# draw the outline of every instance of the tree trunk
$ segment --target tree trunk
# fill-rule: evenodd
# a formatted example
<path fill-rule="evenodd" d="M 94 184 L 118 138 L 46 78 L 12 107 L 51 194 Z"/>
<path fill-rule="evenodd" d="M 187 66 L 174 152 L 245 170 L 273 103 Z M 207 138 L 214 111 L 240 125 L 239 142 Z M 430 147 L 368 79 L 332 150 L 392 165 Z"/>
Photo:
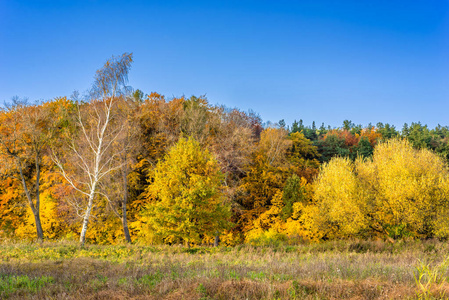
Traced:
<path fill-rule="evenodd" d="M 218 233 L 215 237 L 214 243 L 214 247 L 218 247 L 220 240 Z"/>
<path fill-rule="evenodd" d="M 43 239 L 43 230 L 41 225 L 40 214 L 39 216 L 39 211 L 35 211 L 37 212 L 33 212 L 33 213 L 35 220 L 37 235 L 39 244 L 40 243 L 42 243 Z"/>
<path fill-rule="evenodd" d="M 43 233 L 39 212 L 40 205 L 39 200 L 39 189 L 40 171 L 39 166 L 40 165 L 36 164 L 37 170 L 37 177 L 36 190 L 37 196 L 36 207 L 34 204 L 32 200 L 31 195 L 28 189 L 23 172 L 23 170 L 21 162 L 19 158 L 15 158 L 17 159 L 17 165 L 19 168 L 19 170 L 23 187 L 30 207 L 35 218 L 35 223 L 37 235 L 38 242 L 42 242 L 44 238 Z"/>
<path fill-rule="evenodd" d="M 127 243 L 131 243 L 131 240 L 128 226 L 127 221 L 127 209 L 128 189 L 128 182 L 127 177 L 128 169 L 126 165 L 124 166 L 125 170 L 122 169 L 123 193 L 124 192 L 122 207 L 122 222 L 125 239 Z M 125 165 L 126 163 L 126 158 L 125 160 Z"/>
<path fill-rule="evenodd" d="M 85 241 L 85 237 L 90 216 L 92 207 L 93 205 L 93 200 L 95 193 L 95 186 L 94 189 L 93 187 L 89 196 L 89 200 L 88 204 L 83 220 L 82 228 L 80 238 L 80 243 L 81 247 L 84 247 Z"/>
<path fill-rule="evenodd" d="M 42 242 L 44 237 L 43 236 L 43 231 L 40 218 L 40 166 L 39 151 L 36 150 L 36 158 L 35 156 L 36 164 L 35 162 L 36 168 L 36 198 L 35 211 L 33 211 L 34 217 L 35 217 L 36 231 L 37 229 L 38 242 Z"/>
<path fill-rule="evenodd" d="M 124 208 L 123 213 L 122 222 L 124 234 L 125 235 L 125 239 L 127 243 L 131 243 L 131 240 L 128 226 L 126 216 L 126 211 Z"/>

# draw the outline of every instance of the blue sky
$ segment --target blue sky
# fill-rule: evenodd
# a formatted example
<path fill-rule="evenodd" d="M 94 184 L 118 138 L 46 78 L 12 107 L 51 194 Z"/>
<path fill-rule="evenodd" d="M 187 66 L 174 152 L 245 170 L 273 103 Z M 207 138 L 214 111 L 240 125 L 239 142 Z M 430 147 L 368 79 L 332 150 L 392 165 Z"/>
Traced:
<path fill-rule="evenodd" d="M 420 0 L 332 1 L 244 1 L 37 1 L 0 0 L 0 101 L 8 100 L 15 95 L 33 100 L 69 96 L 73 90 L 85 91 L 91 85 L 95 72 L 110 56 L 133 51 L 135 61 L 129 77 L 130 85 L 147 93 L 155 91 L 170 97 L 175 96 L 206 95 L 211 103 L 253 110 L 259 113 L 264 121 L 277 121 L 283 118 L 289 124 L 295 119 L 303 119 L 306 124 L 324 122 L 332 126 L 340 126 L 345 118 L 361 124 L 388 122 L 400 128 L 404 122 L 420 121 L 433 127 L 439 123 L 449 126 L 449 1 Z"/>

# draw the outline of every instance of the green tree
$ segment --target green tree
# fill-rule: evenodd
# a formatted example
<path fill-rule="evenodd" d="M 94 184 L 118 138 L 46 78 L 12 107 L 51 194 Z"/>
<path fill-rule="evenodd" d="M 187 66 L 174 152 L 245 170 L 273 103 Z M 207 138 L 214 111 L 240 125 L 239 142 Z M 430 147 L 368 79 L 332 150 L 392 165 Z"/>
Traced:
<path fill-rule="evenodd" d="M 357 146 L 356 147 L 356 151 L 353 152 L 358 156 L 364 157 L 364 158 L 372 156 L 374 148 L 371 144 L 368 138 L 368 137 L 363 136 L 365 137 L 361 137 Z"/>
<path fill-rule="evenodd" d="M 299 202 L 305 202 L 306 199 L 305 190 L 301 183 L 301 179 L 295 174 L 288 178 L 283 189 L 282 198 L 284 205 L 281 212 L 281 220 L 285 221 L 292 216 L 294 210 L 293 207 L 294 203 Z"/>
<path fill-rule="evenodd" d="M 350 151 L 349 147 L 345 143 L 345 138 L 339 137 L 337 133 L 332 132 L 328 132 L 322 139 L 316 141 L 315 145 L 317 146 L 320 157 L 320 162 L 328 162 L 332 157 L 339 156 L 346 157 L 350 155 Z"/>
<path fill-rule="evenodd" d="M 413 147 L 420 149 L 425 148 L 430 149 L 434 148 L 432 146 L 432 136 L 430 131 L 427 126 L 428 125 L 423 125 L 419 122 L 417 123 L 412 123 L 408 129 L 408 131 L 406 137 Z"/>
<path fill-rule="evenodd" d="M 344 120 L 343 123 L 343 129 L 349 131 L 353 128 L 355 127 L 355 125 L 352 121 L 348 120 Z"/>
<path fill-rule="evenodd" d="M 389 123 L 384 124 L 381 122 L 380 122 L 376 124 L 377 130 L 382 136 L 382 139 L 385 140 L 392 139 L 390 138 L 396 137 L 400 134 L 399 133 L 396 129 L 395 126 L 388 124 Z"/>
<path fill-rule="evenodd" d="M 151 243 L 165 242 L 170 243 L 184 242 L 188 246 L 193 243 L 197 244 L 210 239 L 229 227 L 230 223 L 227 221 L 230 217 L 229 207 L 224 204 L 222 185 L 223 176 L 218 163 L 208 150 L 203 150 L 198 142 L 192 138 L 187 139 L 181 138 L 177 144 L 173 147 L 157 165 L 153 173 L 152 182 L 146 189 L 145 197 L 148 202 L 144 207 L 139 219 L 136 224 L 141 236 L 147 237 Z"/>

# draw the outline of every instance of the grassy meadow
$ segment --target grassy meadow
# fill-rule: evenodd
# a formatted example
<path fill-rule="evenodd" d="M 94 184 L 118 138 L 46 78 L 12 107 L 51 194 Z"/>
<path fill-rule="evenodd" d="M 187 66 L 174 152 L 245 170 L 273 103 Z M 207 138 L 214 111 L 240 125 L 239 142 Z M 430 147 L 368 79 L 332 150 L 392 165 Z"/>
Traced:
<path fill-rule="evenodd" d="M 444 299 L 449 296 L 447 262 L 448 244 L 436 241 L 410 241 L 392 243 L 380 241 L 337 241 L 291 246 L 287 245 L 255 246 L 185 248 L 180 246 L 163 246 L 151 247 L 135 245 L 115 245 L 111 246 L 91 245 L 81 248 L 76 244 L 69 242 L 46 242 L 39 244 L 4 242 L 0 243 L 0 299 Z"/>

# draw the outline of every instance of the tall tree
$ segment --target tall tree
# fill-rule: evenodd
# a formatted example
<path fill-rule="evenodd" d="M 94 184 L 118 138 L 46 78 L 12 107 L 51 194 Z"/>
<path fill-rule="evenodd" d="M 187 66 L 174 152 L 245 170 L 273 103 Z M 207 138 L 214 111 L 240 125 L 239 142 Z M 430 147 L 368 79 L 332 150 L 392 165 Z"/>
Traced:
<path fill-rule="evenodd" d="M 118 153 L 118 162 L 119 168 L 110 174 L 105 178 L 105 182 L 101 184 L 101 190 L 103 194 L 108 200 L 111 208 L 114 213 L 121 221 L 126 242 L 131 243 L 131 238 L 127 218 L 128 212 L 127 207 L 129 199 L 129 175 L 131 171 L 131 167 L 136 161 L 137 152 L 139 151 L 139 128 L 136 117 L 140 102 L 136 102 L 130 97 L 118 99 L 116 112 L 115 116 L 116 120 L 111 126 L 119 127 L 120 135 L 117 136 L 117 140 L 112 144 L 111 149 L 113 153 Z"/>
<path fill-rule="evenodd" d="M 26 101 L 14 98 L 12 103 L 3 108 L 0 114 L 0 156 L 13 163 L 15 171 L 20 181 L 29 206 L 34 216 L 38 241 L 42 241 L 44 237 L 40 216 L 40 209 L 41 203 L 40 199 L 41 189 L 40 191 L 41 177 L 42 159 L 57 128 L 51 115 L 51 111 L 48 104 L 44 104 L 40 105 L 36 104 L 30 105 Z"/>
<path fill-rule="evenodd" d="M 252 154 L 252 159 L 246 167 L 246 176 L 242 179 L 240 188 L 242 193 L 237 199 L 243 211 L 238 224 L 242 229 L 242 231 L 248 231 L 252 229 L 254 220 L 271 207 L 273 198 L 276 194 L 282 190 L 285 181 L 290 175 L 290 168 L 291 164 L 287 155 L 292 146 L 292 141 L 288 139 L 288 134 L 286 129 L 269 127 L 262 132 L 261 137 L 256 150 Z"/>
<path fill-rule="evenodd" d="M 94 202 L 99 193 L 99 186 L 102 180 L 111 172 L 120 167 L 119 158 L 120 152 L 113 151 L 113 144 L 117 142 L 123 130 L 123 126 L 115 126 L 118 120 L 116 117 L 118 98 L 126 94 L 128 74 L 132 61 L 132 54 L 125 53 L 118 57 L 113 57 L 105 63 L 103 67 L 96 72 L 95 82 L 92 91 L 93 99 L 88 103 L 78 103 L 78 112 L 74 120 L 79 134 L 70 134 L 68 138 L 68 154 L 63 158 L 55 149 L 53 157 L 62 174 L 72 187 L 81 194 L 86 201 L 82 208 L 82 225 L 80 239 L 81 246 L 85 245 L 85 238 Z M 78 169 L 78 174 L 71 174 L 68 170 L 68 160 Z"/>

